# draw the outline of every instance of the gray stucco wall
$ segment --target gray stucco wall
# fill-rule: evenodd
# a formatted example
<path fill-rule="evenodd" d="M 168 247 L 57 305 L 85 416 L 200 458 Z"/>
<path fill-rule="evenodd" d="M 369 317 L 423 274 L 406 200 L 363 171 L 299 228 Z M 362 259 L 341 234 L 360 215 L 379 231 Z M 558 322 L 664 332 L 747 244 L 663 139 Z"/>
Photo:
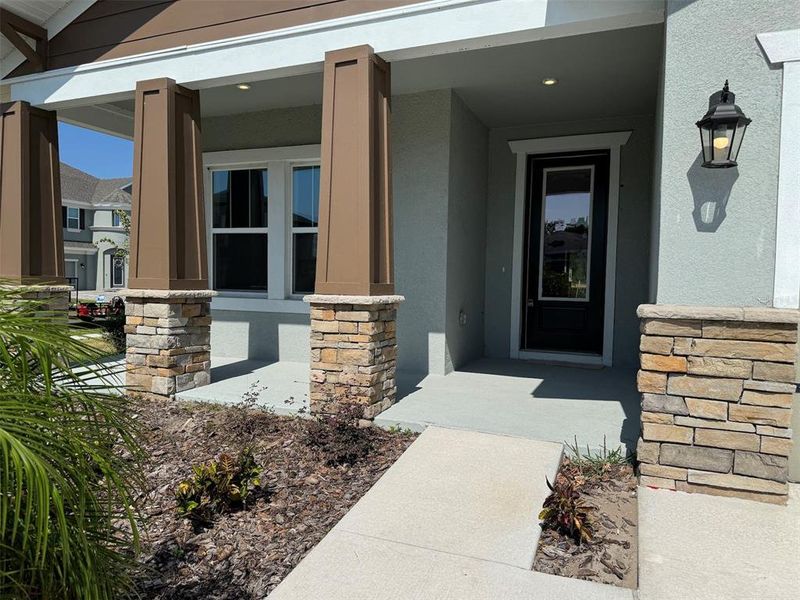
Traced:
<path fill-rule="evenodd" d="M 392 152 L 393 174 L 396 290 L 407 297 L 398 314 L 398 367 L 403 370 L 444 373 L 446 360 L 445 309 L 448 205 L 451 91 L 442 90 L 394 97 L 392 117 Z M 214 355 L 277 360 L 308 360 L 308 315 L 213 310 L 212 344 Z M 318 105 L 203 119 L 203 151 L 285 146 L 320 143 L 321 109 Z"/>
<path fill-rule="evenodd" d="M 77 274 L 78 278 L 78 290 L 90 290 L 95 289 L 95 282 L 97 263 L 97 256 L 92 254 L 88 255 L 84 254 L 71 254 L 65 251 L 64 260 L 78 260 Z M 83 268 L 80 267 L 82 263 Z"/>
<path fill-rule="evenodd" d="M 487 211 L 485 301 L 485 335 L 486 355 L 494 357 L 508 357 L 510 344 L 510 320 L 516 160 L 508 145 L 508 140 L 630 130 L 634 131 L 627 144 L 622 146 L 618 222 L 614 351 L 614 365 L 638 365 L 638 321 L 635 313 L 637 305 L 648 300 L 648 266 L 653 155 L 653 119 L 649 115 L 588 121 L 581 121 L 496 129 L 491 130 L 489 136 L 489 170 Z"/>
<path fill-rule="evenodd" d="M 92 232 L 90 228 L 94 219 L 94 211 L 90 209 L 82 209 L 84 217 L 84 228 L 79 231 L 69 231 L 67 227 L 63 227 L 63 239 L 66 241 L 92 242 Z"/>
<path fill-rule="evenodd" d="M 220 356 L 256 359 L 270 361 L 308 362 L 310 344 L 309 317 L 305 314 L 290 314 L 286 313 L 212 310 L 211 342 L 214 356 Z"/>
<path fill-rule="evenodd" d="M 483 355 L 484 347 L 484 295 L 486 248 L 486 203 L 488 156 L 488 130 L 470 110 L 456 93 L 451 93 L 451 108 L 449 174 L 449 197 L 447 235 L 446 314 L 446 328 L 447 352 L 445 370 L 449 371 Z"/>
<path fill-rule="evenodd" d="M 663 98 L 663 137 L 660 155 L 661 168 L 657 297 L 658 303 L 771 306 L 773 289 L 777 179 L 782 70 L 770 68 L 756 41 L 757 33 L 790 29 L 800 26 L 798 3 L 761 0 L 731 3 L 714 0 L 680 0 L 667 3 Z M 739 154 L 739 167 L 721 170 L 701 169 L 699 137 L 695 123 L 707 109 L 708 96 L 721 87 L 727 77 L 737 103 L 752 120 Z M 717 209 L 716 217 L 701 221 L 702 210 Z"/>
<path fill-rule="evenodd" d="M 448 89 L 431 92 L 393 97 L 392 118 L 392 148 L 396 292 L 407 297 L 399 312 L 397 328 L 398 344 L 398 368 L 405 370 L 436 373 L 445 373 L 446 354 L 445 319 L 448 191 L 449 181 L 448 175 L 451 93 Z"/>
<path fill-rule="evenodd" d="M 202 125 L 203 151 L 214 151 L 316 144 L 320 143 L 322 105 L 304 106 L 249 113 L 204 118 Z"/>

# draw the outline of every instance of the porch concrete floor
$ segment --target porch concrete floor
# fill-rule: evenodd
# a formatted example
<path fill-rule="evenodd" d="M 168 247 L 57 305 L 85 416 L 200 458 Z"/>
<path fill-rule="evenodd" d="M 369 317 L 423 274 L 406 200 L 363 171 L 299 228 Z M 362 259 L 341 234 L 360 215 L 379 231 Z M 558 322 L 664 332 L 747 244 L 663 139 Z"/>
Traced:
<path fill-rule="evenodd" d="M 602 447 L 605 435 L 607 446 L 612 449 L 621 444 L 633 451 L 639 432 L 640 397 L 635 388 L 635 371 L 621 368 L 597 369 L 544 365 L 512 360 L 481 359 L 445 376 L 398 372 L 398 402 L 374 420 L 381 427 L 398 427 L 421 431 L 430 425 L 508 435 L 558 443 L 572 442 L 575 436 L 583 449 L 588 445 L 594 449 Z M 258 391 L 258 404 L 280 414 L 294 414 L 308 409 L 309 368 L 307 363 L 282 361 L 269 363 L 264 361 L 212 356 L 211 384 L 176 394 L 179 399 L 205 402 L 238 403 L 255 383 Z M 105 380 L 107 385 L 122 385 L 124 378 L 124 357 L 115 358 L 105 364 L 116 372 Z"/>
<path fill-rule="evenodd" d="M 232 404 L 240 402 L 245 394 L 251 391 L 258 392 L 257 404 L 262 407 L 271 409 L 276 414 L 294 414 L 308 409 L 309 378 L 309 363 L 283 361 L 270 363 L 261 361 L 212 356 L 211 384 L 178 393 L 177 398 L 183 400 Z"/>
<path fill-rule="evenodd" d="M 583 448 L 588 444 L 594 449 L 602 447 L 605 435 L 607 446 L 612 449 L 621 444 L 633 451 L 639 432 L 640 396 L 636 390 L 634 370 L 619 368 L 594 369 L 571 366 L 552 366 L 514 360 L 479 359 L 450 374 L 418 376 L 401 372 L 398 376 L 398 402 L 375 419 L 376 424 L 384 427 L 397 426 L 419 431 L 430 425 L 509 435 L 554 442 L 572 442 L 575 437 Z"/>

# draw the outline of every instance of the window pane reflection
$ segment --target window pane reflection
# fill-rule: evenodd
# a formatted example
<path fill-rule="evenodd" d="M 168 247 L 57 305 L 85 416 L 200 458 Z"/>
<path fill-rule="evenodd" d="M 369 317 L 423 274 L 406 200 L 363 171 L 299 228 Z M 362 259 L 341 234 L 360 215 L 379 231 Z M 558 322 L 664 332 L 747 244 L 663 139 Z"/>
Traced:
<path fill-rule="evenodd" d="M 293 249 L 293 294 L 302 294 L 313 293 L 314 289 L 317 248 L 317 233 L 299 233 L 294 234 Z"/>
<path fill-rule="evenodd" d="M 543 205 L 542 262 L 540 272 L 540 299 L 589 299 L 588 285 L 591 215 L 591 169 L 586 168 L 546 171 Z"/>
<path fill-rule="evenodd" d="M 319 189 L 320 179 L 320 166 L 305 166 L 303 167 L 294 167 L 293 172 L 292 192 L 293 218 L 293 227 L 316 227 L 318 223 Z"/>
<path fill-rule="evenodd" d="M 250 170 L 216 171 L 212 172 L 212 194 L 213 228 L 235 228 L 268 227 L 267 213 L 268 195 L 267 173 L 266 169 Z"/>

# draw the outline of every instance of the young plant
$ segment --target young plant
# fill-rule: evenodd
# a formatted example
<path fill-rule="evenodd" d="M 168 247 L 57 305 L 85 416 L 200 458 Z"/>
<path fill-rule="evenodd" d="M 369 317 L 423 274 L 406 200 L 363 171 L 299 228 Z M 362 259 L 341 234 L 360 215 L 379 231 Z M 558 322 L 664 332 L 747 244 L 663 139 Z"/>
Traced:
<path fill-rule="evenodd" d="M 306 433 L 306 444 L 320 451 L 325 458 L 326 463 L 333 465 L 344 464 L 352 464 L 367 454 L 372 447 L 372 441 L 368 429 L 359 427 L 358 422 L 363 416 L 363 408 L 356 404 L 344 404 L 337 407 L 335 412 L 321 414 L 315 419 L 308 423 Z"/>
<path fill-rule="evenodd" d="M 179 482 L 175 492 L 179 515 L 188 518 L 199 525 L 209 525 L 219 513 L 235 511 L 245 506 L 249 497 L 260 485 L 261 466 L 257 465 L 251 448 L 244 448 L 236 458 L 228 454 L 221 454 L 217 460 L 209 463 L 193 466 L 193 478 Z"/>
<path fill-rule="evenodd" d="M 138 442 L 139 432 L 127 398 L 96 382 L 111 380 L 112 372 L 96 364 L 101 355 L 69 327 L 64 315 L 46 314 L 38 302 L 19 300 L 19 290 L 0 282 L 0 598 L 49 598 L 102 600 L 120 597 L 131 583 L 130 575 L 138 542 L 134 499 L 143 487 L 143 451 Z"/>
<path fill-rule="evenodd" d="M 546 478 L 547 485 L 551 492 L 544 502 L 539 518 L 542 528 L 557 530 L 573 538 L 579 545 L 585 541 L 591 541 L 593 534 L 593 526 L 590 514 L 594 507 L 584 502 L 574 483 L 562 477 L 558 477 L 554 485 Z"/>
<path fill-rule="evenodd" d="M 621 445 L 610 451 L 607 446 L 606 437 L 604 436 L 603 446 L 601 450 L 593 452 L 587 443 L 585 454 L 582 452 L 575 436 L 573 444 L 565 443 L 570 455 L 571 462 L 584 477 L 602 476 L 612 470 L 613 467 L 624 465 L 630 461 Z"/>

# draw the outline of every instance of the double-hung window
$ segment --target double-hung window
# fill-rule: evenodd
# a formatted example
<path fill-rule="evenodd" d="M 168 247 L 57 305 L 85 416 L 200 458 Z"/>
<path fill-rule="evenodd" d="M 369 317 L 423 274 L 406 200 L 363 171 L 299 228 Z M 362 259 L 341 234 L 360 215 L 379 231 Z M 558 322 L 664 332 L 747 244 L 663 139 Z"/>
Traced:
<path fill-rule="evenodd" d="M 268 169 L 217 170 L 212 172 L 212 232 L 213 278 L 216 290 L 227 291 L 268 292 Z"/>
<path fill-rule="evenodd" d="M 291 232 L 292 262 L 291 266 L 292 280 L 292 295 L 313 293 L 315 277 L 317 249 L 319 198 L 320 170 L 319 165 L 303 165 L 301 166 L 292 166 L 292 223 Z"/>
<path fill-rule="evenodd" d="M 80 208 L 72 207 L 66 207 L 66 217 L 67 229 L 71 231 L 80 231 Z"/>
<path fill-rule="evenodd" d="M 221 293 L 214 305 L 220 308 L 289 311 L 308 310 L 299 299 L 306 294 L 313 293 L 316 267 L 320 182 L 319 146 L 298 146 L 291 147 L 205 153 L 207 212 L 211 225 L 209 232 L 209 269 L 212 286 Z"/>

